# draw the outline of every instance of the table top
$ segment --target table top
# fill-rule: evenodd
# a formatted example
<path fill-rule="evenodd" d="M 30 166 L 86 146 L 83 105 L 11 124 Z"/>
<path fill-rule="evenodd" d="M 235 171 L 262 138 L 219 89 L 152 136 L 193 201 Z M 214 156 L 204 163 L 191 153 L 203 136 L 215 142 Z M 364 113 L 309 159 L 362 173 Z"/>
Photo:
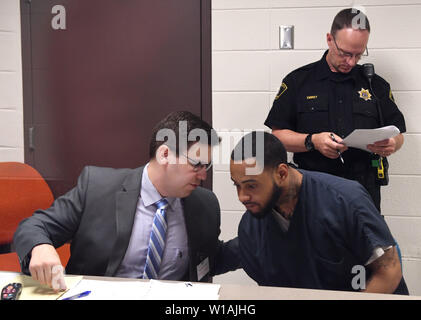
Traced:
<path fill-rule="evenodd" d="M 409 296 L 389 294 L 383 294 L 365 293 L 357 292 L 339 291 L 323 290 L 303 289 L 279 287 L 255 286 L 248 286 L 229 284 L 221 285 L 220 294 L 220 300 L 421 300 L 421 296 Z"/>
<path fill-rule="evenodd" d="M 421 296 L 409 296 L 385 294 L 378 294 L 340 291 L 303 289 L 279 287 L 256 286 L 233 284 L 221 284 L 219 292 L 219 300 L 421 300 Z M 108 281 L 135 281 L 146 282 L 150 280 L 111 277 L 89 276 L 83 276 L 83 279 L 89 280 Z M 0 283 L 4 283 L 16 277 L 20 273 L 0 271 Z M 183 283 L 179 281 L 166 281 L 161 282 L 170 283 Z M 201 282 L 200 285 L 207 285 Z"/>

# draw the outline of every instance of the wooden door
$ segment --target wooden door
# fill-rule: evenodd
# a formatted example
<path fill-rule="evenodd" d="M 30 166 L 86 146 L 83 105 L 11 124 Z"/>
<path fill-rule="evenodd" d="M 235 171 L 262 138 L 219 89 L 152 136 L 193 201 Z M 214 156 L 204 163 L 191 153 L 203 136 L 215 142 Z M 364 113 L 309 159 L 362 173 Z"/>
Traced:
<path fill-rule="evenodd" d="M 78 176 L 85 165 L 134 168 L 146 163 L 148 159 L 148 148 L 152 127 L 169 112 L 176 110 L 189 110 L 211 123 L 210 12 L 210 0 L 21 0 L 25 139 L 25 162 L 36 168 L 51 186 L 55 197 L 67 192 L 76 182 Z"/>

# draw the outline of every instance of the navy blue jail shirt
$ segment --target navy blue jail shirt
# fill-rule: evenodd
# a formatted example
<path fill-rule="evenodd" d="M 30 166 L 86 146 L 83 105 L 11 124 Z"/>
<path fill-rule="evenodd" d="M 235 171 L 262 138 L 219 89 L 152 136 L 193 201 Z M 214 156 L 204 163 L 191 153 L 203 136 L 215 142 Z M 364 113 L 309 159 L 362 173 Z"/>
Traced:
<path fill-rule="evenodd" d="M 238 229 L 240 250 L 244 271 L 260 285 L 317 289 L 344 290 L 352 291 L 352 278 L 356 276 L 351 269 L 357 265 L 364 266 L 376 247 L 386 247 L 395 245 L 394 239 L 384 219 L 378 212 L 366 190 L 357 182 L 323 173 L 299 170 L 304 175 L 297 204 L 290 222 L 289 230 L 285 233 L 270 212 L 262 219 L 255 219 L 248 210 L 243 216 Z M 403 277 L 397 291 L 404 294 L 408 294 Z M 367 280 L 370 275 L 367 267 Z"/>

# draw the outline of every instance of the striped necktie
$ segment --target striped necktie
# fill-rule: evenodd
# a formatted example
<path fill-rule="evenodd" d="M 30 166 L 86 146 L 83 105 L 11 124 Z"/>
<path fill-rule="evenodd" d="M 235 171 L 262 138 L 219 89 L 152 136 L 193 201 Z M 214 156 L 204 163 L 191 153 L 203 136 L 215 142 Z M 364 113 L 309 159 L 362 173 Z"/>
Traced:
<path fill-rule="evenodd" d="M 143 275 L 143 279 L 157 279 L 158 277 L 161 261 L 165 245 L 166 233 L 167 229 L 166 214 L 166 209 L 169 203 L 163 198 L 155 203 L 157 210 L 153 221 L 148 250 L 145 267 Z"/>

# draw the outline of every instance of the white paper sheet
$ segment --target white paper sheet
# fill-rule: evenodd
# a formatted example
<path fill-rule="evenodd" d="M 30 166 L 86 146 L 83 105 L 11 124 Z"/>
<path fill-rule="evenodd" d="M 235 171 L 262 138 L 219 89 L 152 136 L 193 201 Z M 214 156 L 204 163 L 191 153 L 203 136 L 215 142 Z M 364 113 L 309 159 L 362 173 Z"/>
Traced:
<path fill-rule="evenodd" d="M 156 280 L 147 281 L 108 281 L 83 279 L 79 284 L 64 294 L 59 300 L 87 291 L 91 291 L 90 295 L 77 299 L 80 300 L 218 300 L 220 285 L 216 284 L 204 284 L 185 282 L 164 282 Z"/>
<path fill-rule="evenodd" d="M 97 280 L 83 279 L 79 284 L 67 292 L 62 296 L 60 300 L 86 291 L 90 291 L 92 292 L 88 295 L 77 300 L 140 300 L 145 299 L 150 287 L 149 282 L 133 281 L 109 281 Z"/>
<path fill-rule="evenodd" d="M 352 147 L 364 150 L 370 152 L 367 148 L 367 144 L 373 144 L 375 142 L 391 138 L 399 134 L 400 133 L 399 129 L 395 126 L 385 126 L 385 127 L 373 129 L 356 129 L 341 142 L 349 147 Z"/>
<path fill-rule="evenodd" d="M 0 289 L 1 291 L 3 287 L 12 282 L 12 281 L 15 277 L 19 275 L 19 273 L 15 272 L 4 271 L 0 271 Z"/>
<path fill-rule="evenodd" d="M 172 283 L 155 280 L 150 280 L 151 287 L 146 298 L 149 300 L 219 300 L 219 295 L 220 285 L 218 284 L 199 283 L 181 282 L 176 282 Z"/>

